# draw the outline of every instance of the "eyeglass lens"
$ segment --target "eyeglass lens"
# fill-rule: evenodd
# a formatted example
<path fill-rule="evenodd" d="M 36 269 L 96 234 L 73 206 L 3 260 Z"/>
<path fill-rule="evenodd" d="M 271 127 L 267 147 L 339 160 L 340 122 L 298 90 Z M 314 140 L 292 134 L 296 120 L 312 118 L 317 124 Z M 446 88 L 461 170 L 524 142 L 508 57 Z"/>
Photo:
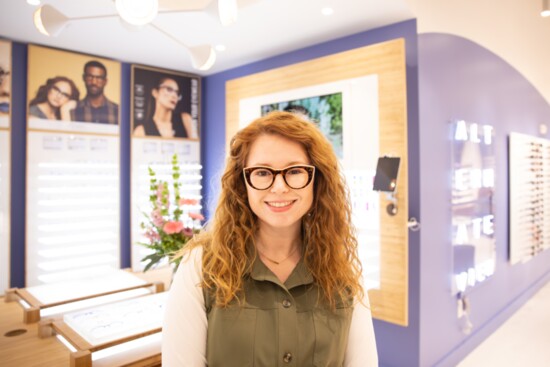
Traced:
<path fill-rule="evenodd" d="M 105 80 L 105 76 L 101 75 L 95 75 L 86 73 L 85 75 L 84 73 L 84 78 L 89 81 L 93 81 L 95 79 L 102 81 Z"/>
<path fill-rule="evenodd" d="M 166 85 L 162 85 L 158 87 L 161 89 L 162 89 L 166 90 L 169 93 L 175 94 L 178 98 L 178 100 L 181 100 L 182 97 L 178 90 Z"/>
<path fill-rule="evenodd" d="M 70 98 L 70 94 L 64 92 L 57 87 L 58 86 L 53 85 L 52 88 L 57 94 L 62 96 L 68 99 Z"/>

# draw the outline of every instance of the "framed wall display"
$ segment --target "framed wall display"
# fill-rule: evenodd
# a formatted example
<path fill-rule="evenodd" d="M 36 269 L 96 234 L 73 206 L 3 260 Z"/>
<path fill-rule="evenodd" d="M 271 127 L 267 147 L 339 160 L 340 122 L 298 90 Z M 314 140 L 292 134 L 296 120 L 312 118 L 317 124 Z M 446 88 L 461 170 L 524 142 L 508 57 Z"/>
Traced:
<path fill-rule="evenodd" d="M 120 268 L 120 190 L 119 186 L 120 166 L 119 118 L 120 89 L 120 64 L 114 61 L 93 56 L 29 45 L 28 54 L 27 192 L 26 229 L 26 287 L 59 281 L 69 278 L 88 277 L 111 268 Z"/>
<path fill-rule="evenodd" d="M 132 137 L 141 137 L 184 138 L 198 140 L 200 135 L 199 126 L 199 100 L 200 92 L 199 87 L 200 81 L 198 76 L 165 70 L 132 65 Z"/>
<path fill-rule="evenodd" d="M 79 132 L 118 135 L 119 127 L 120 82 L 121 78 L 120 63 L 110 60 L 93 56 L 64 51 L 33 45 L 29 45 L 28 88 L 28 127 L 33 130 Z"/>
<path fill-rule="evenodd" d="M 11 175 L 10 160 L 10 145 L 11 89 L 11 43 L 0 39 L 0 295 L 4 294 L 9 285 L 9 270 L 10 218 L 10 179 Z"/>
<path fill-rule="evenodd" d="M 180 170 L 181 196 L 199 203 L 202 198 L 201 193 L 200 135 L 200 76 L 144 66 L 132 65 L 132 94 L 131 101 L 132 139 L 131 158 L 132 162 L 131 183 L 131 208 L 132 268 L 136 270 L 143 270 L 144 264 L 141 260 L 149 254 L 149 250 L 138 244 L 149 241 L 140 225 L 151 211 L 150 194 L 149 168 L 153 169 L 157 179 L 166 182 L 172 188 L 172 158 L 176 155 Z M 200 211 L 201 204 L 186 205 L 185 210 Z"/>
<path fill-rule="evenodd" d="M 261 108 L 262 116 L 274 110 L 278 110 L 296 112 L 302 113 L 315 123 L 332 144 L 334 150 L 337 156 L 341 159 L 343 158 L 343 137 L 342 114 L 342 91 L 324 95 L 318 95 L 287 101 L 278 102 L 262 105 Z"/>
<path fill-rule="evenodd" d="M 510 228 L 509 259 L 512 264 L 528 261 L 541 252 L 550 248 L 550 216 L 546 213 L 550 212 L 550 140 L 518 133 L 511 133 L 509 137 L 509 197 L 510 205 L 509 214 Z"/>
<path fill-rule="evenodd" d="M 321 129 L 332 143 L 343 165 L 351 195 L 354 223 L 357 229 L 360 246 L 360 256 L 363 264 L 365 285 L 368 290 L 374 317 L 401 325 L 408 325 L 408 291 L 407 174 L 399 174 L 394 195 L 400 209 L 394 217 L 386 213 L 386 196 L 373 192 L 372 187 L 378 156 L 388 155 L 401 157 L 400 171 L 407 173 L 407 130 L 405 52 L 404 40 L 398 39 L 259 73 L 228 81 L 226 85 L 226 147 L 238 129 L 268 110 L 289 108 L 304 113 L 304 107 L 308 115 Z"/>
<path fill-rule="evenodd" d="M 496 256 L 496 243 L 494 227 L 495 213 L 494 203 L 495 177 L 494 128 L 490 125 L 486 125 L 460 120 L 451 122 L 452 152 L 452 179 L 451 202 L 452 222 L 453 276 L 452 290 L 453 294 L 462 293 L 491 276 L 495 272 Z"/>

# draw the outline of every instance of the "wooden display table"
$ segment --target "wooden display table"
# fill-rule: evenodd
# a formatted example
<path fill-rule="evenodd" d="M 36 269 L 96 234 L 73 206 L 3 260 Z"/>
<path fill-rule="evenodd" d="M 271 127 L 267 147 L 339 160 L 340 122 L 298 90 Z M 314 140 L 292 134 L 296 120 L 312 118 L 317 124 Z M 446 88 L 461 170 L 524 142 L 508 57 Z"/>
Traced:
<path fill-rule="evenodd" d="M 0 298 L 0 365 L 8 367 L 25 367 L 54 366 L 58 367 L 69 366 L 70 351 L 56 338 L 39 339 L 37 335 L 38 333 L 38 324 L 27 324 L 23 323 L 23 309 L 16 303 L 9 303 L 3 302 Z"/>

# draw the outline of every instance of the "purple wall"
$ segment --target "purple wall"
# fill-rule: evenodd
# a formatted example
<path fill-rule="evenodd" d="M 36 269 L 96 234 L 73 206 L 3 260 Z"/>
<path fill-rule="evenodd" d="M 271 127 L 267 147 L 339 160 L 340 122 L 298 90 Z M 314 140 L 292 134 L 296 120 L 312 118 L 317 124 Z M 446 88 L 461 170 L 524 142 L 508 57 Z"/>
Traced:
<path fill-rule="evenodd" d="M 225 83 L 229 80 L 275 68 L 397 38 L 405 38 L 406 45 L 409 139 L 409 157 L 418 157 L 419 152 L 418 141 L 418 97 L 416 20 L 411 20 L 342 38 L 285 54 L 203 78 L 202 143 L 202 154 L 205 204 L 211 211 L 215 204 L 219 187 L 220 170 L 224 167 L 225 143 Z M 375 328 L 381 365 L 388 366 L 417 366 L 419 358 L 419 324 L 418 320 L 419 310 L 419 237 L 418 232 L 410 232 L 409 277 L 409 327 L 405 328 L 375 320 Z M 409 159 L 409 195 L 410 201 L 409 210 L 410 216 L 419 217 L 420 198 L 419 193 L 418 159 Z"/>
<path fill-rule="evenodd" d="M 525 263 L 512 266 L 508 263 L 508 165 L 507 139 L 509 132 L 537 135 L 540 122 L 550 123 L 550 105 L 521 74 L 495 54 L 466 39 L 444 34 L 422 34 L 418 38 L 420 129 L 421 234 L 420 351 L 420 366 L 454 366 L 500 325 L 550 278 L 550 250 Z M 495 130 L 496 175 L 495 180 L 495 227 L 497 258 L 495 274 L 470 292 L 471 318 L 474 328 L 469 336 L 462 334 L 458 325 L 456 300 L 451 296 L 452 255 L 450 241 L 451 222 L 450 207 L 450 169 L 449 120 L 464 119 L 468 121 L 492 125 Z"/>

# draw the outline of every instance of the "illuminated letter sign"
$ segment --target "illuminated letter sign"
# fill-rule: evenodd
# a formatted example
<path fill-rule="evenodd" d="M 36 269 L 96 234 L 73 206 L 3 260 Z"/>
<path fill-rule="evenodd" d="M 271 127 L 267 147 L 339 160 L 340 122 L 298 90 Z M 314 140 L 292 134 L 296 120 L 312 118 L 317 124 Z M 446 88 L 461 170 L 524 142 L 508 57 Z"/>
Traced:
<path fill-rule="evenodd" d="M 454 288 L 454 292 L 463 292 L 468 288 L 484 280 L 494 272 L 495 257 L 494 218 L 493 200 L 495 179 L 495 164 L 493 144 L 493 127 L 460 120 L 452 124 L 452 204 L 452 231 Z"/>

